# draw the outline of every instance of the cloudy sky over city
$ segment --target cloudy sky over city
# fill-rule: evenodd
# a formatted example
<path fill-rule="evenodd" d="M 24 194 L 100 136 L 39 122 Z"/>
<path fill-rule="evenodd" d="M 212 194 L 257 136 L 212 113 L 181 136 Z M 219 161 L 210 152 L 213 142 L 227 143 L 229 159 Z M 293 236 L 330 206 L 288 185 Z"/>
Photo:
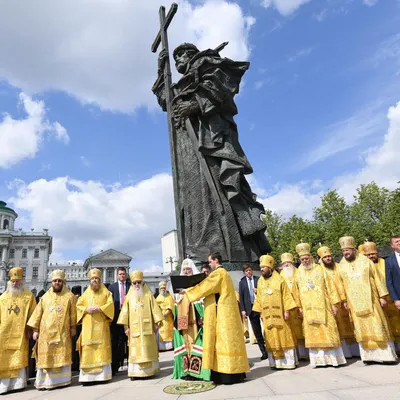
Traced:
<path fill-rule="evenodd" d="M 157 56 L 149 50 L 158 28 L 158 9 L 162 2 L 168 8 L 172 1 L 78 0 L 21 0 L 0 3 L 0 197 L 18 212 L 17 228 L 42 230 L 47 227 L 54 239 L 52 261 L 83 260 L 90 254 L 112 247 L 133 256 L 132 266 L 155 272 L 162 264 L 160 238 L 174 227 L 174 208 L 166 115 L 160 110 L 151 90 L 157 71 Z M 309 218 L 324 192 L 336 188 L 349 202 L 359 184 L 374 181 L 391 189 L 397 187 L 400 174 L 400 0 L 182 0 L 169 32 L 171 49 L 183 42 L 193 42 L 200 48 L 213 48 L 226 41 L 230 43 L 220 55 L 237 60 L 249 60 L 251 64 L 236 100 L 239 110 L 236 120 L 242 145 L 254 169 L 249 181 L 265 206 L 287 217 L 294 214 Z"/>

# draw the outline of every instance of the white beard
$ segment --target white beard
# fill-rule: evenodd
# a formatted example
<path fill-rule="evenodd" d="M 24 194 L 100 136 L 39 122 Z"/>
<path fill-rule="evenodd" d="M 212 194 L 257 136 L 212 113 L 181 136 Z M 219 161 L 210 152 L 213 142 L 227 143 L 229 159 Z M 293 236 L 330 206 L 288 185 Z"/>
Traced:
<path fill-rule="evenodd" d="M 294 273 L 294 270 L 295 268 L 292 264 L 291 266 L 287 266 L 283 267 L 283 274 L 286 278 L 290 278 L 293 277 Z"/>
<path fill-rule="evenodd" d="M 301 264 L 304 269 L 307 270 L 311 270 L 313 266 L 312 262 L 311 264 L 307 264 L 305 265 Z"/>
<path fill-rule="evenodd" d="M 17 288 L 13 287 L 11 282 L 8 282 L 7 287 L 7 291 L 10 295 L 11 297 L 18 296 L 22 294 L 24 290 L 24 286 L 23 284 L 19 287 Z"/>
<path fill-rule="evenodd" d="M 138 287 L 140 288 L 134 288 L 133 293 L 134 298 L 139 298 L 143 297 L 143 286 Z"/>

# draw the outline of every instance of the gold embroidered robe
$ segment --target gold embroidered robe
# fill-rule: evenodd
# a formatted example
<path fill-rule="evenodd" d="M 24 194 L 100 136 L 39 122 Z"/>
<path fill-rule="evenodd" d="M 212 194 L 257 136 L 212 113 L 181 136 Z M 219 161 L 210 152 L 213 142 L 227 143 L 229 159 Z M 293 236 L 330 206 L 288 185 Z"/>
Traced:
<path fill-rule="evenodd" d="M 291 292 L 292 296 L 296 303 L 296 308 L 289 311 L 290 316 L 289 323 L 294 336 L 299 343 L 304 345 L 303 319 L 299 315 L 297 304 L 299 304 L 299 295 L 297 287 L 295 283 L 295 279 L 297 274 L 297 268 L 294 268 L 294 272 L 292 277 L 286 277 L 283 269 L 280 273 L 281 277 L 285 280 Z"/>
<path fill-rule="evenodd" d="M 261 313 L 264 327 L 264 332 L 267 351 L 272 352 L 274 359 L 284 358 L 284 350 L 296 349 L 296 340 L 292 333 L 289 323 L 284 320 L 284 312 L 295 309 L 297 306 L 284 279 L 274 270 L 272 276 L 266 280 L 261 276 L 258 281 L 257 288 L 257 292 L 252 310 Z"/>
<path fill-rule="evenodd" d="M 400 312 L 395 306 L 389 294 L 385 298 L 388 303 L 386 307 L 383 310 L 388 319 L 392 334 L 395 342 L 400 342 Z M 386 277 L 385 264 L 385 260 L 380 257 L 375 265 L 376 270 L 376 274 L 382 284 L 386 285 Z"/>
<path fill-rule="evenodd" d="M 39 337 L 36 347 L 35 356 L 37 369 L 58 368 L 72 364 L 72 340 L 70 332 L 71 328 L 76 327 L 76 298 L 67 287 L 64 286 L 61 292 L 57 293 L 51 288 L 43 295 L 28 322 L 28 325 L 39 332 Z"/>
<path fill-rule="evenodd" d="M 341 346 L 337 325 L 332 311 L 331 306 L 339 303 L 340 299 L 332 279 L 326 273 L 322 266 L 316 264 L 308 271 L 300 265 L 295 280 L 299 294 L 300 307 L 303 309 L 303 326 L 305 338 L 305 347 L 313 349 L 328 349 L 340 347 Z"/>
<path fill-rule="evenodd" d="M 337 313 L 335 317 L 339 332 L 340 339 L 345 339 L 346 343 L 350 344 L 355 343 L 354 326 L 350 316 L 349 312 L 339 305 Z M 335 285 L 336 289 L 339 294 L 343 291 L 342 282 L 340 278 L 339 269 L 339 264 L 335 263 L 333 269 L 322 266 L 325 268 L 325 272 L 331 277 Z"/>
<path fill-rule="evenodd" d="M 393 340 L 387 319 L 379 302 L 379 298 L 387 296 L 388 292 L 385 284 L 378 278 L 373 261 L 362 255 L 358 255 L 354 262 L 349 262 L 343 257 L 339 265 L 340 276 L 343 283 L 344 290 L 341 294 L 342 300 L 347 302 L 350 309 L 355 328 L 355 334 L 357 342 L 362 344 L 363 349 L 387 348 L 387 342 Z"/>
<path fill-rule="evenodd" d="M 229 274 L 223 267 L 219 267 L 200 283 L 192 288 L 187 289 L 186 294 L 190 302 L 194 302 L 199 300 L 204 297 L 205 306 L 204 321 L 203 354 L 203 361 L 202 368 L 207 369 L 226 374 L 235 374 L 247 372 L 249 368 L 240 314 L 237 304 L 235 291 L 232 279 Z M 215 295 L 219 295 L 217 303 Z"/>
<path fill-rule="evenodd" d="M 114 306 L 112 294 L 102 283 L 97 291 L 93 291 L 89 286 L 79 298 L 77 304 L 77 324 L 82 323 L 82 331 L 77 344 L 80 354 L 80 368 L 86 373 L 100 373 L 105 365 L 111 364 L 111 350 L 110 325 L 114 316 Z M 86 307 L 96 305 L 102 310 L 92 314 L 86 313 Z"/>
<path fill-rule="evenodd" d="M 28 366 L 29 355 L 28 354 L 29 344 L 27 332 L 28 328 L 27 323 L 34 310 L 36 305 L 36 301 L 34 296 L 28 289 L 24 289 L 20 296 L 11 296 L 7 291 L 0 296 L 0 379 L 13 378 L 17 378 L 19 374 L 19 370 Z M 18 310 L 18 312 L 10 311 L 11 309 Z"/>
<path fill-rule="evenodd" d="M 173 314 L 174 310 L 174 301 L 171 295 L 168 292 L 165 296 L 161 294 L 158 295 L 156 301 L 161 310 L 163 315 L 163 319 L 160 326 L 159 330 L 160 342 L 170 342 L 173 340 L 174 318 Z"/>
<path fill-rule="evenodd" d="M 122 309 L 117 324 L 124 325 L 125 329 L 129 327 L 130 331 L 130 335 L 128 339 L 129 351 L 129 363 L 140 364 L 149 363 L 148 367 L 142 365 L 141 368 L 151 368 L 152 362 L 158 360 L 159 353 L 154 330 L 154 325 L 159 323 L 163 320 L 163 316 L 161 310 L 146 283 L 143 288 L 143 296 L 139 298 L 134 297 L 134 289 L 132 286 L 129 290 Z"/>

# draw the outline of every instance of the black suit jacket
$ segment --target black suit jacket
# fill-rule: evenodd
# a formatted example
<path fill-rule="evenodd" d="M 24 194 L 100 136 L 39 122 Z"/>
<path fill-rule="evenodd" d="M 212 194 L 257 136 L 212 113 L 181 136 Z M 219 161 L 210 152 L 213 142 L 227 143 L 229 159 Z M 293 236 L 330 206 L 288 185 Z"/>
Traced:
<path fill-rule="evenodd" d="M 240 309 L 242 313 L 244 310 L 247 314 L 249 316 L 252 310 L 252 306 L 249 289 L 246 275 L 240 280 L 239 285 Z M 258 277 L 254 275 L 253 276 L 254 287 L 257 288 L 257 284 L 259 277 Z"/>
<path fill-rule="evenodd" d="M 385 260 L 386 281 L 387 287 L 389 291 L 392 301 L 396 301 L 400 300 L 400 267 L 397 260 L 395 253 L 394 253 Z"/>
<path fill-rule="evenodd" d="M 113 323 L 116 323 L 118 319 L 120 312 L 120 302 L 119 285 L 119 281 L 116 282 L 111 284 L 108 288 L 108 290 L 112 293 L 114 305 L 114 316 Z M 131 285 L 131 283 L 129 282 L 125 282 L 126 284 L 126 292 L 125 296 L 126 296 L 128 292 Z"/>

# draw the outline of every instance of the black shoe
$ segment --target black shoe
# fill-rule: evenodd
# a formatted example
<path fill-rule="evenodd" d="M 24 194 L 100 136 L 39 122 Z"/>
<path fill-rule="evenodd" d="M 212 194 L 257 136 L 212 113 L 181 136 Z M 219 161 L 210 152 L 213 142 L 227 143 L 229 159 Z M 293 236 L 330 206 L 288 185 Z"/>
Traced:
<path fill-rule="evenodd" d="M 261 360 L 265 360 L 268 359 L 268 355 L 269 354 L 265 353 L 261 356 Z"/>
<path fill-rule="evenodd" d="M 134 377 L 130 377 L 130 380 L 133 381 L 136 379 Z"/>

